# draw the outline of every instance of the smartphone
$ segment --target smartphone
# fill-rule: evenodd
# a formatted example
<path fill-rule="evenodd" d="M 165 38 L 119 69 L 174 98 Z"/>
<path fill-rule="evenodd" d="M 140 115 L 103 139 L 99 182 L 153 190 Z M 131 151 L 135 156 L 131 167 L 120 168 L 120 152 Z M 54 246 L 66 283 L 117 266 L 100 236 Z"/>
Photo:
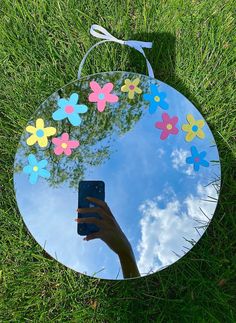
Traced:
<path fill-rule="evenodd" d="M 86 199 L 86 197 L 94 197 L 101 200 L 105 201 L 105 183 L 102 181 L 80 181 L 79 183 L 78 194 L 78 208 L 81 208 L 96 207 L 97 205 L 93 203 Z M 99 231 L 99 229 L 96 224 L 84 223 L 78 223 L 77 230 L 78 234 L 83 236 L 86 235 Z M 99 214 L 97 213 L 86 213 L 82 214 L 78 213 L 78 218 L 93 217 L 101 218 Z"/>

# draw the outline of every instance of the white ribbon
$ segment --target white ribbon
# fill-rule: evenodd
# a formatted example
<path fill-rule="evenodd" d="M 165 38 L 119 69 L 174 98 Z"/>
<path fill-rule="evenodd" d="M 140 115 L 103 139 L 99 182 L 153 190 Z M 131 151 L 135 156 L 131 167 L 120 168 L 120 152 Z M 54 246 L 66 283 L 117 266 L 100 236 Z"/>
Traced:
<path fill-rule="evenodd" d="M 80 64 L 78 72 L 78 79 L 80 79 L 81 73 L 82 68 L 87 57 L 89 53 L 93 48 L 102 43 L 110 41 L 119 43 L 123 45 L 126 45 L 137 50 L 145 57 L 147 65 L 148 71 L 149 76 L 153 78 L 154 78 L 154 75 L 153 70 L 150 63 L 146 57 L 143 48 L 152 48 L 152 42 L 147 42 L 132 40 L 126 40 L 128 41 L 118 39 L 112 35 L 104 28 L 98 25 L 95 24 L 91 26 L 90 31 L 91 35 L 104 40 L 97 43 L 90 48 L 84 56 Z"/>

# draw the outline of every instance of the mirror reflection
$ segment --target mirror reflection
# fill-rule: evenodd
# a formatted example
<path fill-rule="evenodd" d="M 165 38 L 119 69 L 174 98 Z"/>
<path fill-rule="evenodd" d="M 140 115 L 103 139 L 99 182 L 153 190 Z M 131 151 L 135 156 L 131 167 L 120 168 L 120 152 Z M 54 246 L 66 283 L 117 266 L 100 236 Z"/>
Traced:
<path fill-rule="evenodd" d="M 47 253 L 66 266 L 86 275 L 108 279 L 126 279 L 143 276 L 154 273 L 174 263 L 190 250 L 207 228 L 216 208 L 220 186 L 220 168 L 218 151 L 212 133 L 200 113 L 183 95 L 164 83 L 139 74 L 119 72 L 112 72 L 93 75 L 71 83 L 53 94 L 39 107 L 27 124 L 16 153 L 14 167 L 14 182 L 18 207 L 26 225 L 32 235 Z"/>

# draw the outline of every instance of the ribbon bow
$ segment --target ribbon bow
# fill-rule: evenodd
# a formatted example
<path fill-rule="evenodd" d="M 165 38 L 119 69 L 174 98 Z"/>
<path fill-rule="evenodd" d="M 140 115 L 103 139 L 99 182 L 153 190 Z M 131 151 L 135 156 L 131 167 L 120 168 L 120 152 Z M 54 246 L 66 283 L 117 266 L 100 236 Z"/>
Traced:
<path fill-rule="evenodd" d="M 103 39 L 103 41 L 101 41 L 92 46 L 88 51 L 83 58 L 79 67 L 78 76 L 79 80 L 82 68 L 82 67 L 87 56 L 92 49 L 96 46 L 104 42 L 111 41 L 119 43 L 123 45 L 126 45 L 137 50 L 145 57 L 148 69 L 149 76 L 154 78 L 154 75 L 153 70 L 150 63 L 146 57 L 143 48 L 152 48 L 152 42 L 147 42 L 132 40 L 121 40 L 117 38 L 112 35 L 104 28 L 98 25 L 94 24 L 93 24 L 90 29 L 90 34 L 96 37 L 97 38 Z"/>

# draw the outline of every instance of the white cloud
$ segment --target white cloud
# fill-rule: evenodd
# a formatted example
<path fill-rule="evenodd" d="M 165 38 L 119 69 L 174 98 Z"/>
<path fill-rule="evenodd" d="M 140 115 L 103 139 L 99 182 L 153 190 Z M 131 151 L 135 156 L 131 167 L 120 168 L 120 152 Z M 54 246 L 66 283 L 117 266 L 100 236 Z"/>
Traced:
<path fill-rule="evenodd" d="M 192 165 L 188 165 L 186 162 L 186 157 L 190 155 L 189 151 L 188 151 L 181 148 L 179 149 L 174 149 L 172 153 L 171 152 L 172 161 L 172 165 L 174 169 L 179 170 L 188 175 L 194 175 L 194 173 Z"/>
<path fill-rule="evenodd" d="M 156 196 L 153 200 L 147 200 L 139 206 L 139 210 L 143 216 L 140 221 L 141 231 L 141 237 L 137 249 L 140 256 L 137 263 L 140 271 L 143 274 L 151 271 L 154 272 L 173 263 L 179 259 L 178 255 L 183 256 L 187 250 L 193 246 L 183 238 L 197 242 L 204 231 L 205 227 L 197 230 L 194 228 L 203 224 L 207 225 L 208 220 L 206 216 L 201 212 L 200 207 L 210 220 L 216 207 L 216 203 L 204 201 L 209 196 L 217 198 L 217 194 L 213 186 L 204 187 L 198 183 L 196 197 L 190 194 L 182 201 L 178 200 L 175 194 L 169 188 L 168 193 Z M 165 201 L 165 208 L 161 208 L 158 204 Z"/>

